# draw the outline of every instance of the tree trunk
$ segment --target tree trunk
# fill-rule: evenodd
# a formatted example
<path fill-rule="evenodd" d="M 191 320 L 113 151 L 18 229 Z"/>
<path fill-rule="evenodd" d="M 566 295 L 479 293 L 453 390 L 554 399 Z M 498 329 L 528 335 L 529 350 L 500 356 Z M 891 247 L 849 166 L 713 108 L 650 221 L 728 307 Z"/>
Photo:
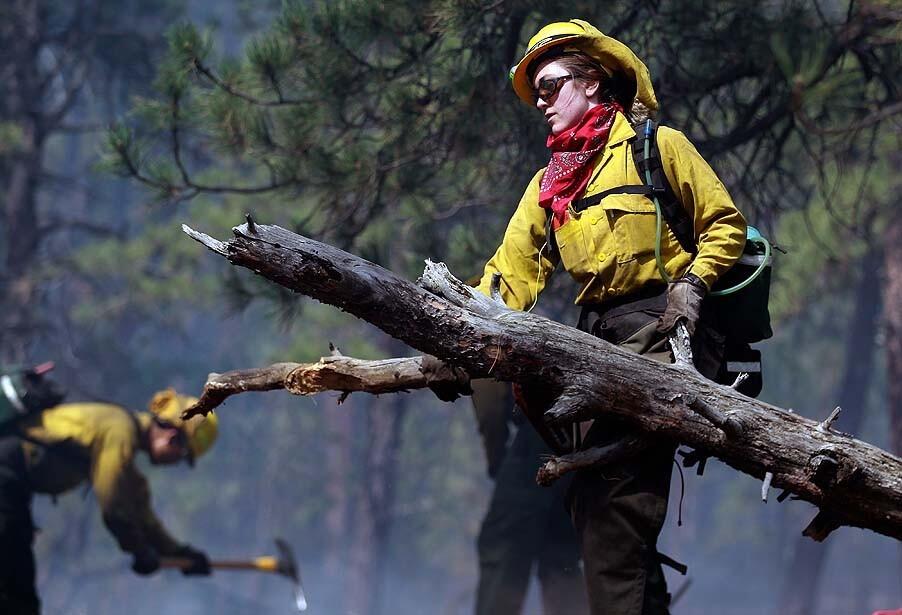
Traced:
<path fill-rule="evenodd" d="M 382 600 L 384 593 L 390 542 L 396 505 L 395 492 L 402 430 L 407 411 L 408 398 L 404 396 L 395 396 L 391 398 L 380 398 L 376 400 L 377 405 L 376 412 L 369 415 L 370 421 L 369 430 L 371 439 L 368 454 L 369 469 L 371 478 L 367 486 L 372 515 L 372 552 L 374 556 L 370 569 L 371 604 L 368 613 L 378 615 L 383 612 L 392 612 L 390 608 L 383 607 Z"/>
<path fill-rule="evenodd" d="M 342 555 L 348 530 L 348 491 L 346 483 L 351 474 L 352 462 L 350 458 L 352 425 L 350 411 L 346 408 L 341 412 L 326 413 L 325 454 L 325 491 L 329 506 L 325 518 L 325 526 L 328 537 L 324 568 L 330 578 L 339 578 L 343 565 Z"/>
<path fill-rule="evenodd" d="M 40 123 L 41 115 L 33 110 L 41 105 L 39 54 L 43 26 L 38 4 L 35 0 L 21 0 L 4 13 L 12 18 L 4 25 L 1 40 L 10 47 L 4 55 L 7 59 L 0 67 L 0 73 L 11 77 L 4 85 L 5 95 L 0 104 L 1 117 L 18 129 L 18 140 L 3 172 L 3 199 L 4 245 L 1 297 L 2 321 L 0 345 L 0 360 L 7 362 L 25 361 L 29 341 L 33 335 L 35 296 L 35 285 L 30 268 L 38 243 L 38 229 L 36 209 L 36 188 L 41 169 L 44 137 Z"/>
<path fill-rule="evenodd" d="M 326 577 L 335 581 L 329 588 L 330 594 L 327 598 L 327 603 L 338 605 L 335 610 L 348 611 L 349 593 L 344 590 L 350 578 L 348 562 L 353 534 L 351 520 L 354 467 L 352 456 L 352 446 L 354 429 L 353 420 L 354 401 L 350 401 L 340 412 L 328 412 L 325 417 L 326 431 L 324 479 L 328 508 L 325 518 L 325 529 L 327 536 L 324 569 Z"/>
<path fill-rule="evenodd" d="M 885 278 L 884 289 L 886 362 L 888 388 L 888 403 L 890 423 L 890 450 L 902 456 L 902 217 L 890 214 L 884 240 L 884 258 Z"/>
<path fill-rule="evenodd" d="M 876 335 L 881 302 L 880 291 L 880 275 L 881 255 L 877 250 L 871 250 L 863 257 L 860 268 L 861 277 L 854 291 L 855 305 L 850 321 L 845 347 L 845 368 L 836 396 L 844 411 L 838 424 L 853 435 L 859 431 L 864 415 L 864 400 L 873 379 Z M 776 612 L 781 615 L 812 615 L 817 612 L 818 586 L 822 570 L 827 557 L 829 545 L 818 545 L 800 536 L 795 539 L 792 557 L 784 575 L 784 582 Z"/>
<path fill-rule="evenodd" d="M 187 233 L 217 253 L 284 286 L 350 312 L 415 348 L 461 366 L 474 377 L 492 376 L 508 382 L 542 382 L 557 400 L 542 418 L 554 429 L 607 412 L 619 415 L 641 430 L 688 444 L 716 456 L 734 468 L 760 479 L 772 473 L 772 485 L 792 492 L 822 509 L 805 533 L 819 541 L 840 525 L 865 527 L 902 540 L 902 459 L 829 428 L 836 413 L 820 424 L 743 395 L 732 389 L 706 380 L 689 367 L 660 364 L 617 347 L 575 329 L 532 314 L 514 312 L 451 277 L 443 265 L 429 264 L 419 287 L 371 263 L 330 246 L 300 236 L 279 227 L 250 223 L 234 229 L 235 238 L 226 244 L 185 227 Z"/>
<path fill-rule="evenodd" d="M 890 212 L 884 237 L 884 296 L 886 363 L 888 390 L 887 395 L 887 403 L 889 414 L 890 436 L 889 448 L 898 455 L 902 455 L 902 221 L 896 212 Z M 902 561 L 902 544 L 898 552 Z"/>
<path fill-rule="evenodd" d="M 363 406 L 362 419 L 354 420 L 352 438 L 355 444 L 354 448 L 352 472 L 347 478 L 350 496 L 350 524 L 348 536 L 348 554 L 344 603 L 344 607 L 347 612 L 363 615 L 371 615 L 372 603 L 372 570 L 375 557 L 373 551 L 374 540 L 373 513 L 369 487 L 370 475 L 369 467 L 370 445 L 370 426 L 373 401 L 368 399 L 357 399 L 355 406 Z"/>
<path fill-rule="evenodd" d="M 402 430 L 407 410 L 408 397 L 403 396 L 373 398 L 363 420 L 363 450 L 360 473 L 362 478 L 355 504 L 355 534 L 352 555 L 352 578 L 350 584 L 350 596 L 349 611 L 366 615 L 379 615 L 382 611 L 381 600 L 386 579 L 386 566 L 395 506 L 395 489 Z M 384 350 L 391 352 L 398 350 L 401 345 L 391 340 Z M 363 363 L 384 364 L 383 360 Z"/>

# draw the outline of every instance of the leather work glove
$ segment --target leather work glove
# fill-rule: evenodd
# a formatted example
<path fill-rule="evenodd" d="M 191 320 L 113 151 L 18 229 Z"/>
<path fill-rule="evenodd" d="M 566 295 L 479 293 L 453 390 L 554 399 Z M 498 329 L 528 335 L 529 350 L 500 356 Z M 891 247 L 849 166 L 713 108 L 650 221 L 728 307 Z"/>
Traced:
<path fill-rule="evenodd" d="M 189 545 L 183 545 L 174 555 L 177 557 L 187 559 L 191 561 L 191 565 L 181 569 L 182 574 L 188 576 L 205 576 L 211 574 L 210 562 L 206 554 L 202 551 L 195 549 Z"/>
<path fill-rule="evenodd" d="M 154 549 L 147 547 L 133 554 L 133 561 L 131 567 L 135 573 L 146 576 L 152 574 L 158 570 L 160 566 L 160 560 L 158 555 Z"/>
<path fill-rule="evenodd" d="M 428 386 L 440 400 L 448 402 L 453 401 L 462 395 L 471 395 L 473 391 L 470 386 L 470 378 L 466 371 L 461 368 L 453 366 L 431 355 L 424 355 L 421 364 L 420 370 L 427 382 Z"/>
<path fill-rule="evenodd" d="M 702 303 L 708 291 L 707 286 L 698 276 L 689 273 L 671 282 L 667 289 L 667 305 L 664 313 L 658 320 L 657 331 L 668 334 L 672 332 L 680 321 L 684 321 L 690 335 L 694 334 L 697 322 L 700 314 Z"/>

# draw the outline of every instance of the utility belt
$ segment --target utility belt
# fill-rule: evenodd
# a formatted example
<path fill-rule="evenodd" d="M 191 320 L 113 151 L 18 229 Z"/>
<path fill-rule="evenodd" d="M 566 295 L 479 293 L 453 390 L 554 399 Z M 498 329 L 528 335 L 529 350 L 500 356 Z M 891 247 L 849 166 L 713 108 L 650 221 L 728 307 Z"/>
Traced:
<path fill-rule="evenodd" d="M 666 310 L 666 286 L 653 285 L 632 294 L 614 299 L 601 304 L 587 304 L 582 306 L 577 328 L 616 345 L 626 340 L 641 328 L 658 319 Z"/>

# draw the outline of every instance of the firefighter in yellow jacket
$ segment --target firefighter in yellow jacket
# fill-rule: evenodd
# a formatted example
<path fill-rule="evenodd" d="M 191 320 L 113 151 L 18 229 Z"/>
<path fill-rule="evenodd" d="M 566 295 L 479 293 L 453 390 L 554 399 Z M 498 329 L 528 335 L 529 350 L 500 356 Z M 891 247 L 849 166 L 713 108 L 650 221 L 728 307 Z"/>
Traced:
<path fill-rule="evenodd" d="M 576 303 L 582 307 L 579 328 L 609 341 L 663 362 L 673 361 L 666 337 L 680 322 L 685 324 L 702 356 L 720 353 L 717 336 L 699 321 L 702 301 L 713 284 L 742 255 L 747 226 L 720 180 L 683 134 L 663 126 L 657 130 L 657 144 L 666 180 L 691 221 L 694 250 L 686 250 L 666 224 L 658 239 L 655 203 L 644 193 L 630 144 L 638 137 L 630 121 L 637 111 L 653 114 L 658 108 L 648 69 L 627 46 L 605 35 L 585 21 L 573 20 L 546 25 L 533 38 L 511 76 L 516 95 L 541 113 L 548 126 L 549 164 L 534 175 L 509 223 L 500 247 L 486 265 L 479 289 L 488 295 L 493 273 L 501 273 L 501 295 L 511 309 L 530 310 L 556 265 L 560 263 L 578 284 Z M 658 443 L 639 457 L 605 469 L 578 471 L 567 498 L 579 539 L 592 614 L 642 615 L 668 613 L 668 598 L 656 542 L 666 514 L 674 443 Z M 613 418 L 603 418 L 582 427 L 583 446 L 603 445 L 633 433 L 630 427 Z M 522 398 L 527 406 L 543 404 L 542 393 L 524 385 Z"/>
<path fill-rule="evenodd" d="M 31 547 L 34 531 L 30 511 L 31 493 L 60 494 L 88 481 L 93 489 L 105 523 L 123 550 L 133 554 L 133 571 L 140 574 L 150 574 L 159 568 L 161 556 L 177 556 L 191 561 L 192 565 L 182 571 L 188 574 L 209 574 L 209 561 L 204 553 L 173 539 L 151 509 L 148 481 L 135 466 L 135 458 L 139 451 L 145 452 L 153 464 L 166 465 L 186 460 L 191 464 L 211 447 L 217 436 L 217 419 L 213 414 L 184 421 L 179 417 L 183 410 L 197 400 L 169 389 L 156 394 L 149 403 L 149 413 L 132 413 L 119 406 L 101 403 L 69 403 L 58 405 L 26 417 L 17 434 L 0 437 L 0 613 L 31 615 L 40 611 L 35 585 L 35 565 Z"/>

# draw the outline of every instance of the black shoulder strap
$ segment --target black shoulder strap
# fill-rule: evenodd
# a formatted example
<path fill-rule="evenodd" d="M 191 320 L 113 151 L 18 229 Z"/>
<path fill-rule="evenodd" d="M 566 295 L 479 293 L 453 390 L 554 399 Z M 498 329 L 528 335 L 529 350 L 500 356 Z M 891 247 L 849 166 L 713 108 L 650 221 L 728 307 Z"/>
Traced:
<path fill-rule="evenodd" d="M 693 255 L 697 252 L 693 220 L 683 207 L 666 177 L 657 144 L 657 124 L 650 120 L 634 126 L 638 137 L 632 143 L 634 161 L 641 180 L 646 183 L 646 170 L 650 171 L 653 195 L 657 196 L 663 218 L 684 250 Z M 645 142 L 649 141 L 649 154 L 645 155 Z"/>
<path fill-rule="evenodd" d="M 580 199 L 574 200 L 572 204 L 575 211 L 580 212 L 599 203 L 608 196 L 614 194 L 637 194 L 651 197 L 653 193 L 653 187 L 645 185 L 629 185 L 627 186 L 621 186 L 609 189 L 591 196 Z"/>

